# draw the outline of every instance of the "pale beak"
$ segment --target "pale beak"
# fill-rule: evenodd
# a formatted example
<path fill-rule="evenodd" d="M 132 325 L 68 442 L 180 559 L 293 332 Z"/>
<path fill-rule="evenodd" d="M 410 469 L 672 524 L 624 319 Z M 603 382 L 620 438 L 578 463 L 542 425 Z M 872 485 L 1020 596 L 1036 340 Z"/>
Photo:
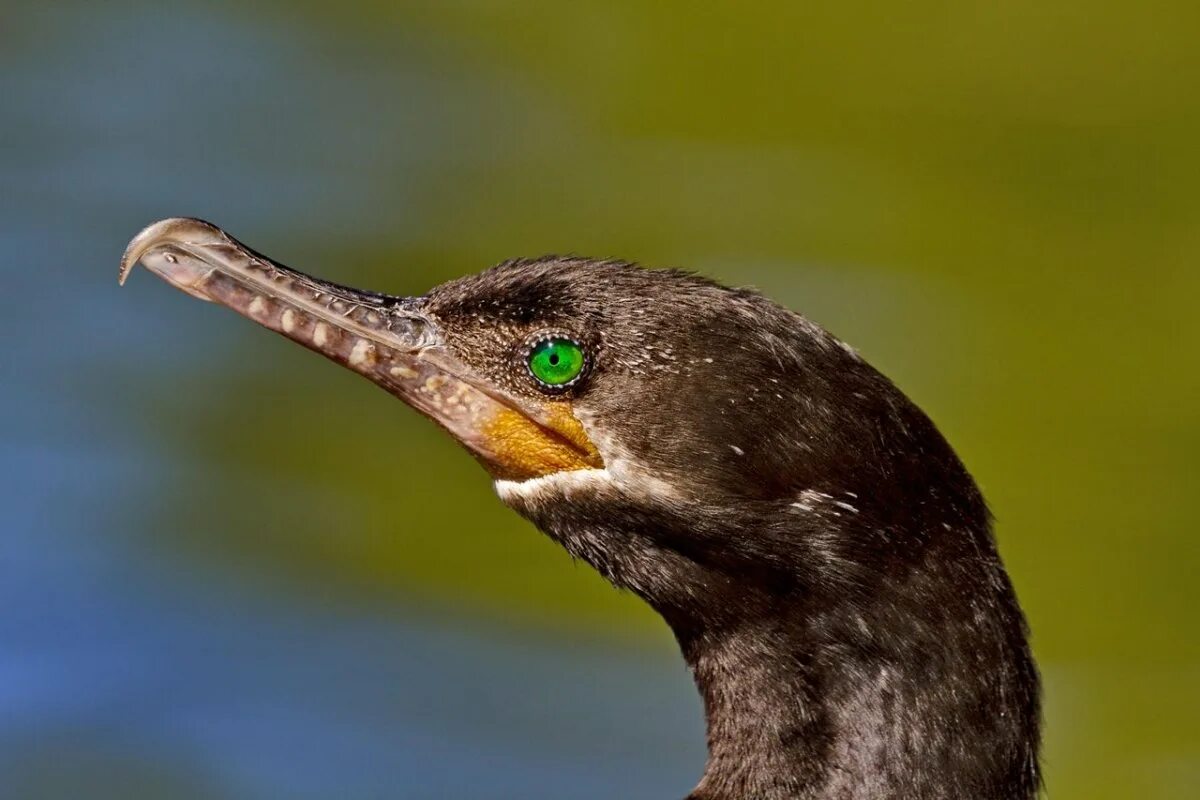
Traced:
<path fill-rule="evenodd" d="M 550 466 L 567 469 L 598 464 L 598 457 L 584 446 L 557 435 L 519 409 L 447 351 L 437 323 L 422 311 L 422 300 L 359 290 L 313 278 L 258 254 L 212 224 L 193 218 L 170 218 L 149 225 L 129 243 L 121 263 L 119 279 L 122 284 L 138 261 L 169 283 L 195 297 L 220 304 L 363 375 L 444 427 L 499 477 L 531 477 L 513 464 L 513 442 L 534 432 L 550 438 Z"/>

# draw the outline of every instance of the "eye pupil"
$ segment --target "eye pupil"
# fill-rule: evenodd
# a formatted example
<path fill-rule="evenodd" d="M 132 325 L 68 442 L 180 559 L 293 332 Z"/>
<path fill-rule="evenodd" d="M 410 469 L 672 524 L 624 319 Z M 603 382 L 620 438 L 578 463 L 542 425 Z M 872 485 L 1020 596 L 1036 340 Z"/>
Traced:
<path fill-rule="evenodd" d="M 577 342 L 568 338 L 556 336 L 540 340 L 532 348 L 527 355 L 527 366 L 534 379 L 544 388 L 560 388 L 570 384 L 578 378 L 584 369 L 586 358 L 582 346 Z"/>

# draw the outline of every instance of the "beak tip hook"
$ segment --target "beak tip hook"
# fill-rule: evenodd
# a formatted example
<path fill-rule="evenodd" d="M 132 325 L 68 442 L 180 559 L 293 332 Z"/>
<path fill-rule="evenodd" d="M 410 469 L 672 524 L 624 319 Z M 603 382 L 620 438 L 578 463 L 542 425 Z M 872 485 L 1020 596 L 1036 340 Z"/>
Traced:
<path fill-rule="evenodd" d="M 129 242 L 120 263 L 118 278 L 118 284 L 123 286 L 133 268 L 150 250 L 161 244 L 180 243 L 196 238 L 211 238 L 224 236 L 219 228 L 203 220 L 185 217 L 176 217 L 163 219 L 148 225 Z"/>

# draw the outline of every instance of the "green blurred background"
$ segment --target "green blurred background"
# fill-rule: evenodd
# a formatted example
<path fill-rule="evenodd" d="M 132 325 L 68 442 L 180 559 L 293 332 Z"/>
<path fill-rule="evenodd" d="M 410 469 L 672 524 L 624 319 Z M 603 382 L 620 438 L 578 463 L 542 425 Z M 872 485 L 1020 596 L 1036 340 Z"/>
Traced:
<path fill-rule="evenodd" d="M 697 4 L 628 2 L 218 3 L 14 3 L 0 11 L 0 266 L 4 271 L 0 414 L 0 795 L 7 797 L 666 797 L 686 795 L 704 762 L 700 709 L 666 628 L 635 600 L 617 594 L 495 501 L 485 473 L 429 424 L 365 382 L 221 310 L 192 301 L 141 273 L 118 293 L 114 269 L 128 237 L 159 216 L 202 215 L 279 260 L 341 282 L 409 295 L 509 256 L 569 251 L 695 269 L 727 282 L 755 286 L 850 341 L 933 416 L 981 483 L 997 516 L 1000 546 L 1029 617 L 1046 685 L 1046 781 L 1050 798 L 1200 797 L 1198 521 L 1200 224 L 1200 7 L 1193 3 L 974 2 Z"/>

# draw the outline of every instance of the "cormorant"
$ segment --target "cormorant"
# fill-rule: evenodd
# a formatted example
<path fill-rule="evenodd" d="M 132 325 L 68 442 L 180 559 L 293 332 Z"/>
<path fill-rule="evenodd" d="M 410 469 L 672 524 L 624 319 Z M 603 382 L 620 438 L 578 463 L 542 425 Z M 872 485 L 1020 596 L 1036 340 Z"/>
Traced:
<path fill-rule="evenodd" d="M 925 414 L 857 353 L 817 325 L 752 291 L 728 288 L 690 273 L 573 257 L 518 258 L 410 298 L 362 291 L 315 279 L 271 261 L 204 221 L 178 218 L 151 224 L 130 243 L 121 265 L 121 280 L 138 260 L 176 288 L 227 307 L 369 378 L 443 427 L 485 466 L 501 500 L 614 584 L 637 594 L 659 612 L 673 631 L 704 700 L 709 757 L 691 800 L 856 799 L 1027 800 L 1039 791 L 1040 684 L 1028 645 L 1026 625 L 996 548 L 984 499 L 964 466 Z"/>

